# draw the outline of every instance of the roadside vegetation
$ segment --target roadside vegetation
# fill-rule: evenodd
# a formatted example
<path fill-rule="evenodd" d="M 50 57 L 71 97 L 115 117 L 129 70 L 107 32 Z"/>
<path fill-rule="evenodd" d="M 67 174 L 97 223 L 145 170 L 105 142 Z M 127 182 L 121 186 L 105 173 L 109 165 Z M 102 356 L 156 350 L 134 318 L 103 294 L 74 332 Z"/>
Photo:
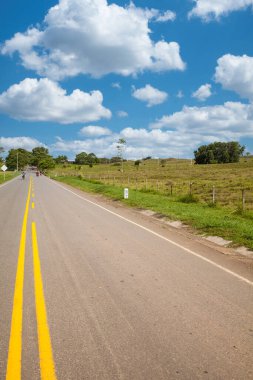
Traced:
<path fill-rule="evenodd" d="M 142 160 L 136 166 L 136 161 L 124 161 L 124 173 L 121 169 L 121 163 L 107 163 L 90 166 L 86 165 L 65 164 L 59 165 L 48 173 L 53 178 L 85 191 L 102 194 L 116 200 L 120 200 L 129 206 L 151 210 L 166 217 L 171 220 L 179 220 L 196 229 L 202 234 L 222 237 L 233 242 L 237 246 L 243 245 L 253 250 L 253 179 L 251 174 L 253 169 L 253 157 L 242 157 L 239 163 L 204 165 L 194 165 L 191 160 L 178 160 L 174 159 L 156 160 L 149 158 Z M 123 191 L 125 187 L 129 188 L 129 199 L 123 199 Z M 242 190 L 246 190 L 246 197 L 243 205 Z M 213 191 L 215 187 L 215 199 L 213 199 Z"/>
<path fill-rule="evenodd" d="M 20 174 L 16 172 L 5 172 L 5 176 L 3 172 L 0 172 L 0 185 L 5 182 L 12 179 L 17 176 Z"/>

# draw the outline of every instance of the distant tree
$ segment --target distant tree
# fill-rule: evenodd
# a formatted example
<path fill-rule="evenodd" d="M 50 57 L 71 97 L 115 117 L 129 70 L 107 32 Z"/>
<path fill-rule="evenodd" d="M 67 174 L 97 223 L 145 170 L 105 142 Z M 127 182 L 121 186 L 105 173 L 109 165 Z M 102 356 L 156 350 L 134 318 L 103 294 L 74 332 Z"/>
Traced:
<path fill-rule="evenodd" d="M 124 138 L 120 138 L 117 142 L 117 146 L 116 146 L 118 153 L 119 158 L 120 156 L 121 162 L 121 170 L 123 173 L 123 165 L 124 157 L 123 157 L 126 145 L 126 140 Z"/>
<path fill-rule="evenodd" d="M 75 164 L 80 165 L 82 165 L 86 164 L 87 160 L 87 156 L 88 156 L 86 152 L 80 152 L 82 153 L 77 154 L 75 158 Z"/>
<path fill-rule="evenodd" d="M 52 157 L 48 155 L 48 156 L 43 159 L 39 161 L 38 165 L 38 169 L 42 171 L 45 171 L 49 169 L 53 169 L 55 166 L 55 161 Z"/>
<path fill-rule="evenodd" d="M 39 163 L 43 160 L 49 157 L 49 153 L 47 148 L 43 147 L 34 147 L 36 148 L 32 149 L 32 157 L 31 164 L 35 166 L 39 167 Z"/>
<path fill-rule="evenodd" d="M 68 159 L 66 155 L 60 155 L 54 159 L 56 164 L 64 164 L 69 161 L 68 160 Z"/>
<path fill-rule="evenodd" d="M 95 164 L 99 163 L 99 160 L 94 153 L 90 153 L 89 155 L 88 153 L 87 159 L 87 163 L 89 166 L 93 166 Z"/>
<path fill-rule="evenodd" d="M 138 170 L 141 163 L 141 161 L 140 160 L 136 160 L 134 163 L 134 165 L 135 165 Z"/>
<path fill-rule="evenodd" d="M 110 161 L 110 159 L 105 157 L 100 158 L 98 159 L 100 164 L 108 164 Z"/>
<path fill-rule="evenodd" d="M 7 166 L 9 170 L 17 170 L 15 169 L 21 170 L 31 163 L 32 157 L 32 156 L 31 152 L 21 148 L 17 149 L 13 149 L 9 150 L 8 154 L 6 158 L 6 166 Z"/>
<path fill-rule="evenodd" d="M 1 154 L 4 153 L 4 148 L 0 146 L 0 164 L 2 164 L 4 162 L 2 157 Z"/>
<path fill-rule="evenodd" d="M 86 152 L 82 152 L 78 154 L 77 153 L 75 160 L 75 164 L 80 165 L 86 165 L 93 166 L 93 165 L 98 163 L 100 161 L 94 153 L 91 153 L 87 154 Z"/>
<path fill-rule="evenodd" d="M 121 159 L 119 156 L 115 156 L 110 159 L 110 163 L 118 163 L 122 160 Z"/>
<path fill-rule="evenodd" d="M 207 145 L 203 145 L 198 148 L 194 153 L 195 157 L 195 164 L 202 164 L 225 163 L 229 163 L 238 162 L 244 151 L 245 147 L 240 145 L 238 142 L 233 141 L 231 142 L 215 142 L 211 144 Z"/>

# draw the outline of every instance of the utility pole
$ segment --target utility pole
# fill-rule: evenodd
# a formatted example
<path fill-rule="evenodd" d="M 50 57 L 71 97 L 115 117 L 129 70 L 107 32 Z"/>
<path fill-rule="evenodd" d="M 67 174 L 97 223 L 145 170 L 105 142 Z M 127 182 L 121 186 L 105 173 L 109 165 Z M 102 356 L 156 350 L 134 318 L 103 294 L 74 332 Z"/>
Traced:
<path fill-rule="evenodd" d="M 17 173 L 19 169 L 18 155 L 18 151 L 17 153 Z"/>

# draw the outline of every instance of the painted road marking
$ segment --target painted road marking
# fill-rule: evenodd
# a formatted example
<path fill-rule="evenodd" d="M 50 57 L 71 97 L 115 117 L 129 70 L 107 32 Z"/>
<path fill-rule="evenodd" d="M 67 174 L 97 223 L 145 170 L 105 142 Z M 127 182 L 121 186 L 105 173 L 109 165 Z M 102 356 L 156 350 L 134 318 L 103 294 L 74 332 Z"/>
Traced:
<path fill-rule="evenodd" d="M 35 205 L 33 201 L 32 203 L 32 209 L 36 208 L 35 207 Z"/>
<path fill-rule="evenodd" d="M 253 282 L 242 276 L 209 259 L 183 246 L 157 233 L 148 228 L 145 227 L 110 210 L 100 205 L 81 196 L 59 184 L 51 180 L 55 185 L 61 188 L 86 202 L 91 204 L 117 217 L 146 231 L 161 239 L 166 241 L 173 245 L 198 258 L 210 264 L 231 275 L 239 280 L 248 284 L 249 285 L 253 286 Z"/>
<path fill-rule="evenodd" d="M 21 380 L 21 368 L 22 346 L 22 330 L 23 308 L 23 294 L 24 272 L 25 257 L 26 239 L 27 224 L 30 200 L 31 190 L 31 181 L 30 181 L 22 227 L 20 242 L 15 286 L 13 304 L 13 308 L 11 326 L 8 355 L 6 376 L 6 380 Z"/>
<path fill-rule="evenodd" d="M 38 246 L 36 228 L 35 222 L 32 222 L 32 240 L 33 252 L 34 274 L 35 298 L 36 309 L 37 323 L 37 328 L 39 347 L 40 364 L 41 376 L 41 380 L 56 380 L 57 378 L 55 373 L 55 369 L 50 335 L 47 319 L 46 307 L 43 286 Z"/>

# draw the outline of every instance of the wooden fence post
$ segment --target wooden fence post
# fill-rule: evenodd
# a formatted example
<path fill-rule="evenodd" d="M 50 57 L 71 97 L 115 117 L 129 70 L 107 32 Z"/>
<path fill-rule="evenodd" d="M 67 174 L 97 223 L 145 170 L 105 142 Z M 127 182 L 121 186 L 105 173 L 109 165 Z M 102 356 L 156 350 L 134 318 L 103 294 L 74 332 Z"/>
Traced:
<path fill-rule="evenodd" d="M 246 199 L 245 194 L 245 189 L 242 189 L 242 210 L 245 211 L 245 197 Z"/>
<path fill-rule="evenodd" d="M 215 187 L 216 186 L 213 186 L 212 191 L 212 201 L 214 205 L 216 201 L 215 196 L 216 198 Z"/>

